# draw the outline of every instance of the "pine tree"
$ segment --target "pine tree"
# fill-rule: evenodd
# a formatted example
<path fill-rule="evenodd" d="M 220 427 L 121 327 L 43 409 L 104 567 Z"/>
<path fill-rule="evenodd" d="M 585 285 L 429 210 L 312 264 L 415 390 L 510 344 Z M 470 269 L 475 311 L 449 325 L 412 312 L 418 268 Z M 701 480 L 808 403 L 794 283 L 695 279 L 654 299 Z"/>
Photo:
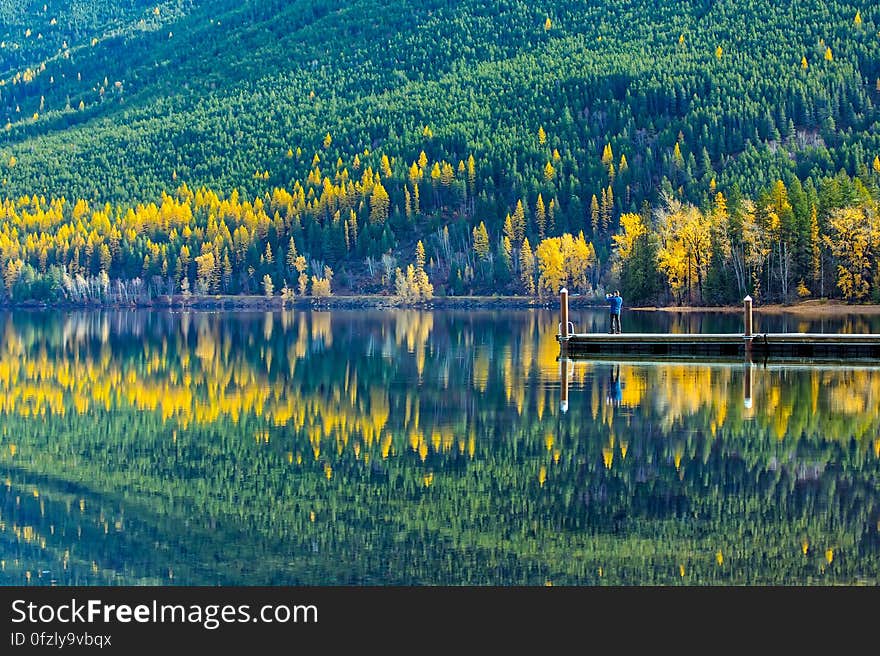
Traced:
<path fill-rule="evenodd" d="M 607 235 L 611 218 L 611 211 L 606 189 L 601 189 L 601 202 L 600 213 L 602 233 Z"/>
<path fill-rule="evenodd" d="M 526 220 L 525 209 L 523 201 L 519 200 L 512 215 L 513 237 L 512 241 L 516 244 L 521 244 L 525 235 L 526 227 Z"/>
<path fill-rule="evenodd" d="M 600 213 L 599 203 L 596 195 L 593 193 L 591 200 L 590 208 L 591 214 L 591 224 L 594 237 L 598 236 Z"/>
<path fill-rule="evenodd" d="M 536 204 L 536 221 L 540 239 L 543 240 L 546 235 L 546 211 L 542 195 L 539 193 Z"/>

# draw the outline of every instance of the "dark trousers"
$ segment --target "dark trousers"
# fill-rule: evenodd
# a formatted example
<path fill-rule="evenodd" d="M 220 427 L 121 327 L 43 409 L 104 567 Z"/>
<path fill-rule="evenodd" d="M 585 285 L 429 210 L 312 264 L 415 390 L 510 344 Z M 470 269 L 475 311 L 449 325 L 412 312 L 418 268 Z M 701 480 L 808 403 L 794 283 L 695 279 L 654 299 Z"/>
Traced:
<path fill-rule="evenodd" d="M 621 333 L 620 314 L 616 313 L 610 313 L 610 332 L 615 333 Z"/>

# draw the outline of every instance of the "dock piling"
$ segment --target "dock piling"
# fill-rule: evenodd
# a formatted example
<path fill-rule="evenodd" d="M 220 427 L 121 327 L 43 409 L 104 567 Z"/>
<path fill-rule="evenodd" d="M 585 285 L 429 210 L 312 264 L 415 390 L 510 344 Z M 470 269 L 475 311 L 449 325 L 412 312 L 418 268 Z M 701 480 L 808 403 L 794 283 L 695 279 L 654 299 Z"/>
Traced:
<path fill-rule="evenodd" d="M 748 338 L 752 338 L 753 327 L 752 304 L 752 299 L 750 295 L 747 295 L 744 299 L 744 337 Z"/>
<path fill-rule="evenodd" d="M 752 350 L 753 328 L 752 303 L 752 299 L 750 295 L 747 295 L 744 299 L 744 331 L 743 335 L 744 339 L 744 349 L 747 359 L 751 359 Z"/>

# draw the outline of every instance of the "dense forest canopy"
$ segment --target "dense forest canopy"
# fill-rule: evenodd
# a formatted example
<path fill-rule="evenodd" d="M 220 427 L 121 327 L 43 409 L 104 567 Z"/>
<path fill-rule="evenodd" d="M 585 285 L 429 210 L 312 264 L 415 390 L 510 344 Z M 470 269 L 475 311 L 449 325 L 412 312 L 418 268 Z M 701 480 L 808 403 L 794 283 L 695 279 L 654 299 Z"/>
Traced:
<path fill-rule="evenodd" d="M 873 7 L 856 2 L 633 2 L 355 1 L 235 2 L 20 2 L 0 1 L 0 197 L 7 197 L 0 257 L 7 298 L 71 297 L 62 276 L 143 282 L 143 295 L 198 287 L 198 257 L 210 254 L 219 269 L 228 261 L 228 273 L 206 282 L 214 292 L 300 291 L 300 276 L 337 291 L 427 294 L 422 269 L 434 293 L 547 293 L 563 282 L 593 293 L 609 283 L 622 286 L 633 301 L 728 303 L 750 292 L 762 301 L 833 295 L 855 301 L 879 298 L 877 205 L 880 174 L 880 27 Z M 249 230 L 238 258 L 229 239 L 206 239 L 212 212 L 195 212 L 173 234 L 163 225 L 141 230 L 125 217 L 132 211 L 198 192 L 244 205 L 244 214 L 212 217 L 220 233 Z M 280 195 L 294 199 L 267 212 L 271 229 L 256 233 L 246 217 L 250 206 L 256 215 Z M 8 221 L 10 214 L 47 212 L 56 204 L 52 220 Z M 281 267 L 292 243 L 306 266 Z"/>

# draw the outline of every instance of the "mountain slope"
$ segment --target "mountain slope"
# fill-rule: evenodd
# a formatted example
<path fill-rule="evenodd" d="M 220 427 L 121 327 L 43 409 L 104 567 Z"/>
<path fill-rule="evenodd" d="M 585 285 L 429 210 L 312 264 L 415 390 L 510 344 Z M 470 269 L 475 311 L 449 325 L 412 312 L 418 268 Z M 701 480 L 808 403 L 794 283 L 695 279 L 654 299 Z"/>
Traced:
<path fill-rule="evenodd" d="M 594 286 L 609 272 L 622 214 L 656 209 L 672 196 L 709 212 L 721 191 L 738 217 L 743 196 L 760 201 L 781 179 L 793 198 L 760 203 L 760 221 L 771 227 L 782 221 L 788 265 L 764 286 L 787 298 L 815 261 L 816 245 L 833 232 L 831 212 L 854 199 L 873 212 L 880 172 L 880 33 L 875 9 L 837 0 L 778 4 L 763 0 L 513 2 L 490 0 L 298 0 L 130 3 L 110 12 L 109 4 L 68 1 L 44 37 L 3 62 L 10 71 L 0 82 L 0 197 L 42 196 L 72 200 L 51 222 L 21 215 L 22 203 L 6 212 L 8 240 L 0 265 L 26 261 L 38 270 L 88 255 L 84 273 L 135 276 L 197 279 L 196 262 L 226 197 L 234 208 L 219 230 L 248 229 L 247 244 L 230 264 L 236 284 L 209 282 L 211 290 L 255 291 L 267 274 L 277 287 L 298 278 L 274 260 L 294 236 L 297 250 L 310 259 L 309 273 L 320 277 L 324 264 L 359 276 L 389 253 L 410 261 L 417 241 L 424 241 L 429 270 L 458 291 L 518 291 L 523 242 L 583 231 L 597 257 L 590 275 Z M 137 207 L 162 202 L 166 191 L 197 214 L 186 239 Z M 94 224 L 76 228 L 93 236 L 86 255 L 55 233 L 68 221 L 75 198 L 89 202 Z M 6 2 L 27 12 L 8 32 L 46 20 L 54 8 Z M 359 290 L 390 289 L 393 266 L 379 283 L 352 285 Z M 218 267 L 230 245 L 219 239 L 210 246 Z M 723 298 L 732 297 L 730 261 L 714 267 L 728 278 Z M 116 230 L 106 263 L 96 246 Z M 181 246 L 188 247 L 187 272 L 175 271 Z M 195 200 L 191 191 L 208 187 L 217 201 Z M 49 201 L 30 200 L 34 213 L 47 212 Z M 73 20 L 83 6 L 92 10 L 86 23 Z M 811 233 L 811 211 L 816 210 L 817 233 Z"/>
<path fill-rule="evenodd" d="M 8 181 L 8 191 L 134 199 L 174 186 L 172 172 L 194 185 L 258 188 L 250 182 L 254 170 L 270 170 L 270 183 L 282 185 L 301 172 L 278 160 L 288 147 L 300 146 L 311 155 L 327 131 L 333 135 L 332 155 L 348 156 L 367 147 L 412 160 L 427 146 L 430 156 L 456 159 L 473 152 L 490 157 L 495 171 L 539 179 L 546 157 L 533 135 L 542 125 L 561 154 L 582 200 L 605 186 L 598 160 L 606 143 L 627 156 L 638 186 L 633 199 L 650 198 L 664 175 L 672 180 L 672 146 L 682 132 L 681 153 L 691 170 L 672 182 L 688 182 L 688 195 L 697 201 L 708 166 L 725 182 L 756 190 L 781 172 L 828 173 L 842 167 L 853 173 L 878 147 L 875 79 L 880 73 L 880 40 L 870 15 L 854 27 L 855 4 L 796 2 L 797 12 L 778 9 L 768 2 L 686 2 L 657 6 L 650 2 L 501 3 L 480 1 L 411 3 L 354 1 L 190 5 L 186 16 L 152 31 L 129 32 L 52 62 L 30 84 L 6 85 L 2 108 L 8 122 L 3 152 L 18 156 L 19 169 Z M 767 152 L 764 145 L 791 137 L 793 154 Z M 825 144 L 816 152 L 796 148 L 798 132 L 802 143 Z M 435 139 L 425 144 L 422 126 L 430 125 Z"/>

